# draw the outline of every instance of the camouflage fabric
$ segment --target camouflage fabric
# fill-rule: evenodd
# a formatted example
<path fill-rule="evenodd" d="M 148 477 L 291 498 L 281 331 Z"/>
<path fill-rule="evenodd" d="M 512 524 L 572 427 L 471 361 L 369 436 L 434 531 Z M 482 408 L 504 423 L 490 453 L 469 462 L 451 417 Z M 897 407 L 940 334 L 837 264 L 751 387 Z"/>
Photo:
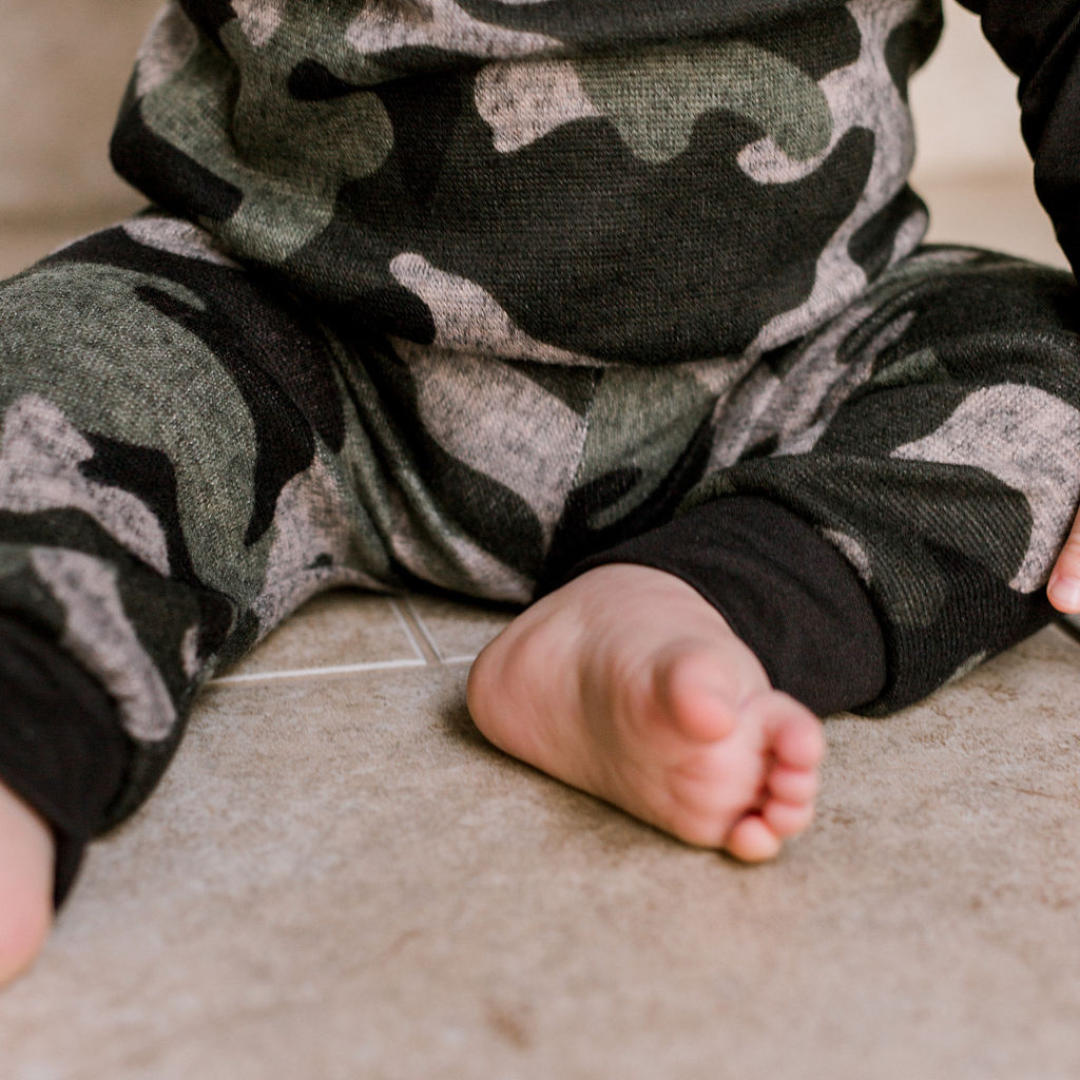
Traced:
<path fill-rule="evenodd" d="M 914 250 L 927 228 L 925 209 L 906 184 L 914 153 L 906 81 L 935 45 L 941 26 L 940 0 L 699 0 L 682 4 L 636 0 L 200 0 L 168 4 L 146 40 L 113 140 L 113 159 L 120 173 L 159 205 L 202 226 L 235 258 L 268 270 L 355 333 L 382 331 L 418 344 L 546 363 L 590 365 L 603 360 L 651 365 L 775 349 L 840 312 L 886 268 Z"/>
<path fill-rule="evenodd" d="M 887 637 L 890 684 L 868 712 L 898 709 L 1047 620 L 1043 586 L 1080 494 L 1071 452 L 1080 430 L 1076 286 L 1071 276 L 967 249 L 918 249 L 927 216 L 905 183 L 913 151 L 905 79 L 931 50 L 941 25 L 937 0 L 764 0 L 676 5 L 611 0 L 183 0 L 165 8 L 145 44 L 113 141 L 116 165 L 160 207 L 65 249 L 0 287 L 0 604 L 55 639 L 111 693 L 136 753 L 104 828 L 139 804 L 166 765 L 198 689 L 319 589 L 428 587 L 525 605 L 552 572 L 731 492 L 759 493 L 797 512 L 843 553 L 864 580 Z"/>
<path fill-rule="evenodd" d="M 109 820 L 119 820 L 147 794 L 173 751 L 197 690 L 316 591 L 346 585 L 380 589 L 433 585 L 463 595 L 527 604 L 542 575 L 732 491 L 762 493 L 810 520 L 856 567 L 874 598 L 889 646 L 890 684 L 869 712 L 894 710 L 1039 627 L 1050 615 L 1042 590 L 1080 494 L 1072 449 L 1080 438 L 1080 339 L 1074 281 L 1066 274 L 964 249 L 924 249 L 886 272 L 854 305 L 804 339 L 773 353 L 662 365 L 557 363 L 473 355 L 378 334 L 348 337 L 264 278 L 226 257 L 206 232 L 167 214 L 150 212 L 70 246 L 0 287 L 0 603 L 56 640 L 109 690 L 138 752 Z"/>

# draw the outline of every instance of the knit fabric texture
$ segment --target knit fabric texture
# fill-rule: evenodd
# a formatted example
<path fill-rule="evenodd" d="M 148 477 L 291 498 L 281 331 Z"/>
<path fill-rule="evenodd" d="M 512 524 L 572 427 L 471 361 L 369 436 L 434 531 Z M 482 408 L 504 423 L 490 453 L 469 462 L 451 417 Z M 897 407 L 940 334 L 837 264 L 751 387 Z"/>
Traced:
<path fill-rule="evenodd" d="M 112 144 L 117 170 L 158 204 L 203 226 L 231 256 L 271 270 L 355 333 L 385 332 L 418 343 L 525 360 L 589 364 L 598 360 L 654 364 L 771 349 L 792 341 L 846 307 L 883 269 L 913 251 L 926 230 L 926 211 L 905 183 L 915 154 L 906 82 L 936 44 L 941 22 L 939 0 L 696 1 L 691 4 L 598 0 L 374 0 L 370 3 L 185 0 L 168 5 L 146 40 Z"/>

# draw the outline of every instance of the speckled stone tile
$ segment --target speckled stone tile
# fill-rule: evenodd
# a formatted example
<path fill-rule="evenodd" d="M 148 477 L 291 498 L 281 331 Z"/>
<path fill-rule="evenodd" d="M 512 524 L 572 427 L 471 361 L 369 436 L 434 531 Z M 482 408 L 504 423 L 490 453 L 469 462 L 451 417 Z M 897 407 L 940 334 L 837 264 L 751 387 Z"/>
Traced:
<path fill-rule="evenodd" d="M 159 793 L 133 821 L 93 850 L 85 875 L 36 971 L 0 999 L 0 1055 L 11 1080 L 189 1080 L 335 1080 L 701 1078 L 1064 1080 L 1080 1075 L 1080 822 L 1080 647 L 1053 627 L 896 718 L 877 721 L 842 716 L 827 723 L 829 758 L 818 823 L 774 864 L 752 869 L 684 846 L 489 749 L 471 727 L 463 705 L 464 668 L 436 666 L 315 681 L 216 688 L 208 694 Z"/>
<path fill-rule="evenodd" d="M 796 1076 L 801 1080 L 1071 1080 L 1080 1075 L 1080 645 L 1053 627 L 894 719 L 828 721 L 829 756 L 817 824 L 775 863 L 754 870 L 682 845 L 497 753 L 477 736 L 464 710 L 465 663 L 277 680 L 265 674 L 373 655 L 391 663 L 418 655 L 387 617 L 386 599 L 340 596 L 301 612 L 248 662 L 259 681 L 215 685 L 202 699 L 176 761 L 147 807 L 96 848 L 36 971 L 0 997 L 0 1079 L 11 1080 L 407 1080 L 744 1080 Z M 7 276 L 74 236 L 107 225 L 140 202 L 107 173 L 107 135 L 138 38 L 158 0 L 43 0 L 33 5 L 0 2 L 8 32 L 0 42 L 0 84 L 10 89 L 0 131 L 0 276 Z M 1029 164 L 996 176 L 937 176 L 924 156 L 934 239 L 981 244 L 1061 263 L 1046 222 L 1031 193 Z M 470 658 L 511 616 L 417 597 L 412 603 L 433 659 Z M 979 117 L 985 132 L 1016 126 L 1015 104 L 999 120 Z M 968 70 L 944 57 L 940 68 L 970 83 Z M 933 125 L 941 101 L 935 97 L 921 126 Z"/>
<path fill-rule="evenodd" d="M 218 682 L 233 683 L 274 676 L 307 677 L 337 673 L 350 668 L 378 666 L 419 666 L 426 662 L 411 629 L 403 619 L 394 599 L 344 590 L 318 596 L 310 601 L 269 635 L 247 658 L 223 673 Z"/>
<path fill-rule="evenodd" d="M 514 611 L 461 603 L 423 595 L 411 595 L 405 598 L 403 606 L 412 613 L 427 641 L 440 661 L 444 663 L 464 663 L 469 661 L 513 619 Z"/>

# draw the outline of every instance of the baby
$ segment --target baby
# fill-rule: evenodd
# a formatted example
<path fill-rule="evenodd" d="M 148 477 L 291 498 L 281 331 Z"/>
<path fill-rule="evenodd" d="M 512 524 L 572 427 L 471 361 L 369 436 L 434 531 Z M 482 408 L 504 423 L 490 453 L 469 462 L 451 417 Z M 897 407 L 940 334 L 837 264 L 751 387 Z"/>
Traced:
<path fill-rule="evenodd" d="M 0 671 L 7 713 L 0 734 L 0 983 L 32 963 L 88 843 L 140 806 L 169 763 L 199 689 L 313 594 L 330 588 L 429 589 L 525 607 L 471 668 L 467 702 L 479 729 L 501 749 L 688 842 L 763 861 L 810 824 L 824 744 L 819 717 L 845 708 L 876 717 L 902 708 L 1044 625 L 1053 614 L 1045 590 L 1080 497 L 1080 306 L 1073 276 L 977 249 L 921 246 L 927 211 L 907 185 L 914 144 L 905 90 L 941 33 L 940 0 L 621 0 L 183 0 L 167 5 L 146 39 L 112 142 L 113 164 L 153 205 L 137 218 L 72 244 L 0 287 Z M 992 43 L 1017 73 L 1040 193 L 1075 268 L 1080 260 L 1080 4 L 971 0 Z M 1052 587 L 1059 610 L 1080 610 L 1080 555 L 1066 545 Z"/>

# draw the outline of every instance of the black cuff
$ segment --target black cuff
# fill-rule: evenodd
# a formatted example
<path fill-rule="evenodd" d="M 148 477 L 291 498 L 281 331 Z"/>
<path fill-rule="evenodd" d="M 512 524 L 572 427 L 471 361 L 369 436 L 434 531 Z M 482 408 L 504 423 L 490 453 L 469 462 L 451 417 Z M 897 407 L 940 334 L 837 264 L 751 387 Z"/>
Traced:
<path fill-rule="evenodd" d="M 722 614 L 733 630 L 759 657 L 774 687 L 795 697 L 820 716 L 861 706 L 877 697 L 884 687 L 887 673 L 883 633 L 866 591 L 848 561 L 809 524 L 784 507 L 763 497 L 732 495 L 696 507 L 671 522 L 579 562 L 559 577 L 559 586 L 592 568 L 611 563 L 634 563 L 667 571 L 691 585 Z"/>
<path fill-rule="evenodd" d="M 11 616 L 0 614 L 0 779 L 50 822 L 56 838 L 54 904 L 59 909 L 74 882 L 88 840 L 101 829 L 109 807 L 120 788 L 135 747 L 120 726 L 115 705 L 99 683 L 49 639 Z"/>

